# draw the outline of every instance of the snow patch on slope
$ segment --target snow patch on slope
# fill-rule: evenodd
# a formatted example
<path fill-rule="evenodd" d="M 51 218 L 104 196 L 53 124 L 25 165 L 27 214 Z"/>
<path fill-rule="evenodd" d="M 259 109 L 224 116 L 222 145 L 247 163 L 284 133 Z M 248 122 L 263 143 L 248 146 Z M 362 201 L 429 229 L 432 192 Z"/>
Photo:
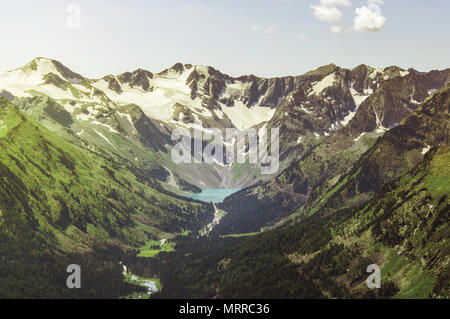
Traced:
<path fill-rule="evenodd" d="M 273 116 L 276 110 L 266 107 L 252 106 L 254 107 L 248 108 L 243 102 L 239 101 L 232 107 L 222 106 L 222 112 L 226 114 L 236 128 L 240 130 L 245 130 L 256 125 L 270 120 Z"/>
<path fill-rule="evenodd" d="M 405 76 L 409 75 L 409 71 L 401 71 L 399 72 L 401 77 L 405 77 Z"/>
<path fill-rule="evenodd" d="M 35 61 L 36 63 L 36 70 L 26 70 L 22 68 L 0 74 L 0 87 L 10 92 L 15 96 L 19 97 L 28 97 L 32 96 L 26 91 L 33 90 L 41 92 L 55 99 L 75 99 L 69 89 L 65 91 L 52 85 L 44 84 L 44 78 L 47 74 L 52 73 L 58 76 L 62 79 L 64 79 L 64 77 L 56 68 L 51 60 L 45 59 L 40 59 Z"/>
<path fill-rule="evenodd" d="M 101 137 L 109 144 L 115 149 L 117 150 L 117 148 L 112 144 L 108 138 L 107 138 L 101 133 L 97 130 L 96 129 L 92 129 Z"/>
<path fill-rule="evenodd" d="M 350 111 L 350 113 L 340 122 L 342 126 L 346 126 L 353 118 L 356 114 L 356 111 Z"/>
<path fill-rule="evenodd" d="M 366 133 L 364 131 L 360 136 L 353 140 L 356 142 L 360 140 Z"/>
<path fill-rule="evenodd" d="M 172 122 L 173 110 L 173 105 L 177 103 L 184 105 L 191 109 L 197 108 L 202 109 L 201 102 L 198 98 L 194 100 L 191 99 L 191 89 L 185 84 L 190 72 L 186 71 L 181 74 L 172 72 L 162 75 L 157 75 L 152 79 L 150 79 L 150 85 L 154 88 L 153 91 L 149 92 L 137 87 L 131 87 L 127 84 L 121 85 L 122 93 L 118 93 L 108 88 L 108 84 L 104 79 L 100 80 L 93 85 L 103 91 L 111 100 L 120 105 L 135 104 L 139 106 L 148 117 L 158 120 L 168 122 Z"/>
<path fill-rule="evenodd" d="M 109 129 L 110 132 L 114 133 L 118 133 L 118 131 L 111 127 L 111 126 L 101 122 L 97 121 L 93 121 L 90 123 L 103 126 Z"/>
<path fill-rule="evenodd" d="M 373 92 L 373 90 L 371 89 L 366 89 L 364 90 L 364 94 L 359 93 L 358 91 L 354 89 L 353 84 L 355 83 L 350 83 L 350 80 L 349 82 L 349 86 L 350 92 L 352 96 L 355 103 L 356 107 L 359 107 Z"/>
<path fill-rule="evenodd" d="M 421 151 L 422 155 L 425 155 L 429 150 L 430 152 L 431 146 L 428 145 L 427 147 L 423 148 L 422 153 Z"/>
<path fill-rule="evenodd" d="M 128 121 L 133 129 L 136 130 L 136 129 L 133 123 L 132 118 L 129 114 L 124 113 L 116 112 L 120 117 L 125 117 Z"/>
<path fill-rule="evenodd" d="M 410 103 L 414 104 L 419 105 L 422 103 L 418 101 L 417 101 L 413 98 L 412 94 L 410 94 Z"/>
<path fill-rule="evenodd" d="M 381 74 L 381 76 L 384 72 L 384 70 L 380 68 L 375 68 L 377 69 L 374 69 L 372 73 L 369 76 L 369 78 L 375 79 L 378 74 Z"/>
<path fill-rule="evenodd" d="M 336 81 L 336 75 L 333 73 L 332 73 L 313 85 L 312 90 L 309 95 L 317 94 L 315 95 L 317 95 L 321 93 L 327 88 L 333 85 Z"/>

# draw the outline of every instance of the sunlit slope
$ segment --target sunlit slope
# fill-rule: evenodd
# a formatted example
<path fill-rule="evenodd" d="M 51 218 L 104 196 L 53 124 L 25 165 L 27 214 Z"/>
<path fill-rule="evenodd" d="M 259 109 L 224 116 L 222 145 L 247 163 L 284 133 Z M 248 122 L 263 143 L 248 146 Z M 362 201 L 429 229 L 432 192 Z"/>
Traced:
<path fill-rule="evenodd" d="M 305 218 L 301 221 L 239 239 L 223 238 L 216 241 L 214 246 L 207 240 L 189 243 L 185 249 L 169 255 L 159 256 L 156 263 L 152 263 L 153 271 L 160 274 L 163 287 L 160 297 L 167 298 L 392 298 L 449 298 L 449 257 L 450 165 L 450 147 L 439 147 L 429 151 L 422 162 L 401 177 L 386 185 L 363 207 L 340 210 L 330 215 L 317 214 Z M 366 281 L 369 275 L 366 270 L 371 263 L 381 266 L 381 289 L 368 289 Z M 192 256 L 187 257 L 186 252 L 192 252 Z"/>
<path fill-rule="evenodd" d="M 72 145 L 28 119 L 13 105 L 0 96 L 0 196 L 0 228 L 14 226 L 14 219 L 35 220 L 34 227 L 36 232 L 48 232 L 56 237 L 59 244 L 64 250 L 88 249 L 92 242 L 99 240 L 119 241 L 124 244 L 135 245 L 168 232 L 177 232 L 184 228 L 196 228 L 212 216 L 212 206 L 187 201 L 160 190 L 136 170 L 132 172 L 126 169 L 126 162 L 116 162 L 98 154 Z"/>

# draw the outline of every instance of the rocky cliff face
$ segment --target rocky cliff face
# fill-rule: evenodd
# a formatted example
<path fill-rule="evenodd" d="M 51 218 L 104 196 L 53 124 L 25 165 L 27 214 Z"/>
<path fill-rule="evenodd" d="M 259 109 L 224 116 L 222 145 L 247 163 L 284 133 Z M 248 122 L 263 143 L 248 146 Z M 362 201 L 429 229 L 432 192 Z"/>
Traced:
<path fill-rule="evenodd" d="M 450 88 L 445 88 L 429 98 L 411 114 L 401 121 L 399 125 L 386 133 L 375 144 L 370 150 L 361 157 L 351 171 L 341 179 L 343 183 L 330 198 L 326 205 L 330 207 L 337 207 L 349 205 L 351 199 L 367 196 L 380 190 L 382 186 L 410 170 L 423 160 L 425 154 L 432 148 L 449 145 L 450 137 Z"/>
<path fill-rule="evenodd" d="M 240 227 L 240 232 L 255 231 L 267 224 L 258 222 L 272 219 L 272 223 L 294 212 L 297 207 L 302 207 L 301 214 L 315 213 L 324 209 L 331 210 L 351 205 L 357 205 L 365 201 L 385 183 L 407 171 L 423 159 L 423 154 L 427 149 L 448 143 L 448 89 L 444 89 L 438 95 L 427 98 L 417 93 L 417 97 L 426 100 L 422 107 L 411 101 L 411 92 L 434 93 L 430 87 L 448 85 L 448 70 L 441 72 L 431 72 L 427 74 L 408 73 L 383 82 L 377 90 L 360 105 L 349 125 L 310 146 L 308 139 L 302 138 L 299 145 L 293 149 L 298 155 L 299 159 L 293 161 L 287 169 L 274 179 L 247 189 L 230 197 L 221 205 L 230 212 L 223 221 L 217 232 L 224 233 L 237 230 L 232 228 Z M 392 114 L 396 114 L 393 110 L 405 108 L 406 95 L 411 106 L 408 110 L 411 114 L 389 131 L 382 123 L 371 106 L 383 95 L 398 97 L 378 106 L 385 121 L 394 121 Z M 286 116 L 291 122 L 299 118 Z M 292 124 L 293 129 L 287 131 L 292 132 L 297 125 Z M 358 126 L 359 122 L 367 125 Z M 363 154 L 370 148 L 371 152 Z M 377 138 L 384 135 L 378 142 Z M 404 89 L 398 91 L 399 86 Z M 245 221 L 252 220 L 251 224 Z"/>

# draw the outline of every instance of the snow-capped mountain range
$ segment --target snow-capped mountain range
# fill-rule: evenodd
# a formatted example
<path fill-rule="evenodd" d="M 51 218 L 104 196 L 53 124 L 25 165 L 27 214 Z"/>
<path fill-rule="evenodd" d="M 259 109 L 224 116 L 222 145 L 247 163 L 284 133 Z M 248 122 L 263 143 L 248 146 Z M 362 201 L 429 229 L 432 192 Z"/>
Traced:
<path fill-rule="evenodd" d="M 294 78 L 268 79 L 260 79 L 253 76 L 237 78 L 229 77 L 210 67 L 176 64 L 172 67 L 157 74 L 141 69 L 115 76 L 109 75 L 99 79 L 88 79 L 70 70 L 57 61 L 43 58 L 38 58 L 24 67 L 0 75 L 0 87 L 17 97 L 31 96 L 36 92 L 45 94 L 61 103 L 67 111 L 72 112 L 84 103 L 95 103 L 99 106 L 108 106 L 137 104 L 149 118 L 160 121 L 170 126 L 188 126 L 194 120 L 204 121 L 206 127 L 219 124 L 218 127 L 235 127 L 243 130 L 271 119 L 278 105 L 288 92 L 295 88 Z M 95 118 L 95 107 L 90 114 L 83 118 Z M 73 105 L 72 101 L 77 101 L 77 106 Z"/>
<path fill-rule="evenodd" d="M 362 65 L 350 70 L 330 64 L 302 75 L 276 78 L 263 78 L 252 76 L 231 77 L 211 67 L 177 63 L 172 67 L 159 73 L 154 73 L 141 69 L 117 75 L 108 75 L 100 79 L 90 79 L 72 71 L 57 61 L 45 58 L 38 58 L 23 67 L 0 74 L 0 92 L 36 118 L 43 124 L 71 140 L 93 150 L 107 151 L 136 162 L 147 161 L 160 163 L 152 168 L 161 173 L 168 183 L 178 187 L 185 181 L 201 188 L 219 186 L 248 186 L 260 177 L 250 168 L 237 174 L 234 167 L 226 167 L 216 164 L 198 166 L 187 173 L 185 168 L 171 167 L 168 158 L 171 131 L 179 127 L 190 128 L 197 127 L 196 122 L 202 121 L 202 129 L 215 128 L 236 128 L 240 130 L 263 126 L 279 128 L 282 159 L 286 159 L 284 167 L 289 164 L 288 158 L 305 151 L 304 144 L 313 145 L 342 128 L 349 129 L 356 142 L 363 133 L 375 132 L 382 133 L 397 124 L 429 95 L 449 82 L 450 70 L 421 73 L 414 70 L 404 70 L 395 66 L 382 69 Z M 36 111 L 38 105 L 42 106 L 40 113 Z"/>
<path fill-rule="evenodd" d="M 233 127 L 243 130 L 274 119 L 275 112 L 279 105 L 283 106 L 295 104 L 304 114 L 319 113 L 314 111 L 319 104 L 324 114 L 329 116 L 331 121 L 328 127 L 321 127 L 318 133 L 324 133 L 346 125 L 354 115 L 357 107 L 379 87 L 381 82 L 398 77 L 404 77 L 415 71 L 406 71 L 394 66 L 383 69 L 360 66 L 352 70 L 342 69 L 333 65 L 325 66 L 300 76 L 275 78 L 260 78 L 252 75 L 234 78 L 224 74 L 211 67 L 177 63 L 172 67 L 156 74 L 146 70 L 140 69 L 115 76 L 109 75 L 99 79 L 89 79 L 72 71 L 57 61 L 44 58 L 38 58 L 21 68 L 0 74 L 0 88 L 19 98 L 42 93 L 61 103 L 64 108 L 71 113 L 84 104 L 93 102 L 99 107 L 110 107 L 137 104 L 149 118 L 159 121 L 170 126 L 189 126 L 196 120 L 202 120 L 207 128 L 215 124 L 219 127 Z M 93 107 L 90 113 L 78 117 L 85 120 L 94 120 L 97 108 Z M 421 104 L 411 96 L 410 103 Z"/>

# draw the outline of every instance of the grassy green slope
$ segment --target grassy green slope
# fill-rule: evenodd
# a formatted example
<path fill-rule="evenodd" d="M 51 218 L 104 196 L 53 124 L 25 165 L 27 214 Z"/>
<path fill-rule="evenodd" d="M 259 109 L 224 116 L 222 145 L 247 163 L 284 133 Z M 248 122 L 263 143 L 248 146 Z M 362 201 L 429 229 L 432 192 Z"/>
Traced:
<path fill-rule="evenodd" d="M 335 237 L 333 241 L 350 246 L 359 245 L 358 250 L 362 255 L 369 256 L 382 266 L 382 275 L 385 280 L 390 280 L 395 283 L 399 290 L 397 297 L 404 298 L 422 298 L 444 296 L 449 296 L 449 279 L 450 233 L 448 224 L 450 208 L 450 147 L 443 147 L 432 150 L 426 155 L 425 160 L 400 178 L 386 185 L 369 203 L 347 222 L 342 225 L 340 235 Z"/>
<path fill-rule="evenodd" d="M 11 243 L 10 247 L 2 245 L 2 249 L 11 249 L 21 256 L 7 259 L 8 251 L 2 252 L 4 266 L 0 275 L 4 279 L 13 277 L 14 263 L 22 257 L 29 261 L 36 257 L 36 252 L 59 252 L 63 254 L 92 252 L 95 247 L 117 244 L 127 247 L 138 247 L 151 239 L 160 238 L 187 228 L 194 229 L 207 223 L 212 217 L 213 206 L 174 196 L 153 185 L 137 170 L 129 171 L 125 162 L 117 162 L 93 152 L 74 146 L 30 120 L 5 98 L 0 98 L 0 216 L 0 233 L 5 241 Z M 1 290 L 2 294 L 9 293 L 13 296 L 14 290 Z M 40 265 L 45 269 L 48 261 L 40 261 Z M 34 242 L 36 246 L 46 247 L 33 249 Z M 33 294 L 33 287 L 30 287 L 29 294 Z"/>
<path fill-rule="evenodd" d="M 151 266 L 154 273 L 160 273 L 163 287 L 160 297 L 255 298 L 412 298 L 449 297 L 449 271 L 448 266 L 450 233 L 448 224 L 449 212 L 450 172 L 449 167 L 450 147 L 443 147 L 432 150 L 422 163 L 400 178 L 384 187 L 365 207 L 341 210 L 331 215 L 315 215 L 304 219 L 300 223 L 283 227 L 245 238 L 212 239 L 181 241 L 176 252 L 158 256 Z M 382 289 L 372 290 L 367 288 L 366 281 L 369 275 L 365 270 L 369 264 L 381 265 Z"/>
<path fill-rule="evenodd" d="M 125 161 L 151 178 L 158 180 L 160 184 L 168 190 L 176 193 L 191 192 L 200 192 L 200 189 L 192 184 L 204 185 L 198 182 L 205 176 L 209 176 L 209 181 L 216 185 L 220 182 L 220 177 L 214 169 L 203 164 L 196 166 L 196 170 L 187 170 L 173 162 L 168 151 L 168 145 L 172 144 L 168 131 L 161 127 L 159 122 L 149 119 L 136 104 L 118 106 L 110 105 L 100 106 L 94 102 L 90 102 L 70 100 L 55 100 L 40 92 L 30 92 L 34 96 L 14 99 L 13 103 L 28 116 L 52 132 L 70 142 L 85 149 L 89 149 L 118 161 Z M 79 118 L 90 115 L 89 111 L 96 112 L 95 121 L 86 121 Z M 69 113 L 62 105 L 77 106 L 73 113 Z"/>
<path fill-rule="evenodd" d="M 450 149 L 448 145 L 449 125 L 450 87 L 436 93 L 396 128 L 388 132 L 373 145 L 354 166 L 349 173 L 338 180 L 334 186 L 309 207 L 310 211 L 298 211 L 297 214 L 305 214 L 303 218 L 291 220 L 291 224 L 244 239 L 237 245 L 220 242 L 225 247 L 221 250 L 210 251 L 211 243 L 191 242 L 189 247 L 170 257 L 160 256 L 161 263 L 169 269 L 167 258 L 191 271 L 176 281 L 185 283 L 183 289 L 193 296 L 222 297 L 287 297 L 291 298 L 320 297 L 409 298 L 449 297 L 449 239 Z M 382 290 L 368 290 L 365 283 L 367 266 L 374 263 L 382 267 Z M 162 292 L 162 296 L 177 296 L 180 288 L 162 273 L 162 281 L 167 290 Z M 198 280 L 205 271 L 206 264 L 209 268 L 208 277 Z M 196 250 L 192 257 L 186 257 L 186 252 Z"/>

